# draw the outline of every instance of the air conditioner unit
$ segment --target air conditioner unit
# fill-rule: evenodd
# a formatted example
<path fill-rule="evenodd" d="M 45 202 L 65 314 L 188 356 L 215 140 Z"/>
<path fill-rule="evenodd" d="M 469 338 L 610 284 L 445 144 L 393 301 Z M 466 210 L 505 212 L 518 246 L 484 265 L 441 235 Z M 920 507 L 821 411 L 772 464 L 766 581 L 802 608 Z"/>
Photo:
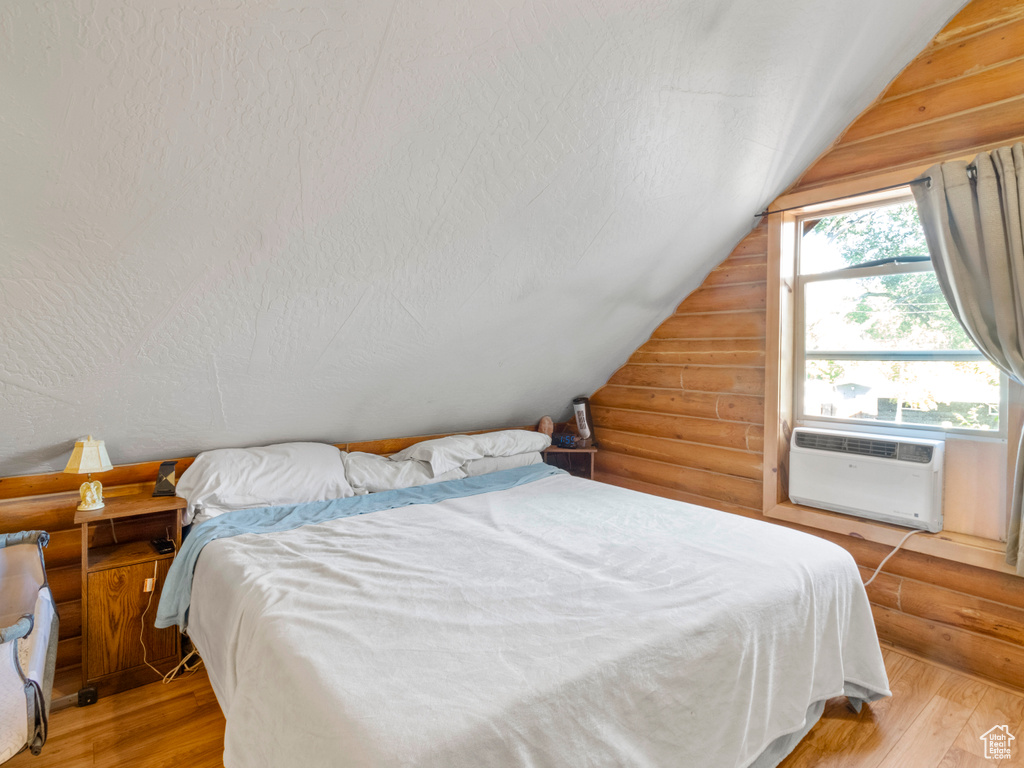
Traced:
<path fill-rule="evenodd" d="M 794 430 L 790 450 L 790 499 L 799 504 L 934 532 L 942 530 L 943 457 L 944 445 L 941 441 L 799 427 Z"/>

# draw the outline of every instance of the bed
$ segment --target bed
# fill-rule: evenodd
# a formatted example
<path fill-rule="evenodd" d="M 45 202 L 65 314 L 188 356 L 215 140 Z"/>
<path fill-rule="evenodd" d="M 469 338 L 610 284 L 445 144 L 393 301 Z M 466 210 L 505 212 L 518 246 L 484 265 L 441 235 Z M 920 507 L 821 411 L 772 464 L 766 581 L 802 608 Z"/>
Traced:
<path fill-rule="evenodd" d="M 224 766 L 422 766 L 481 768 L 488 766 L 679 766 L 762 768 L 776 765 L 818 719 L 826 699 L 845 694 L 855 706 L 890 694 L 867 598 L 851 556 L 829 542 L 782 527 L 574 477 L 541 463 L 472 477 L 330 501 L 241 510 L 198 525 L 181 550 L 164 587 L 157 624 L 183 626 L 201 653 L 226 720 Z"/>

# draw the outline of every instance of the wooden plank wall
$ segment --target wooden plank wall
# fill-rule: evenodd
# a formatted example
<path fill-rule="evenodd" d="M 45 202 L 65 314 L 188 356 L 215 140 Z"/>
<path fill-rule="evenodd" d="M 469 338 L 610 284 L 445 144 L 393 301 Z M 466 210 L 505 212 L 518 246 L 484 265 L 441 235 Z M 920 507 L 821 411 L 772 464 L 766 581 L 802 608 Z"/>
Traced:
<path fill-rule="evenodd" d="M 596 472 L 599 480 L 760 518 L 762 416 L 756 406 L 764 392 L 765 231 L 763 225 L 750 234 L 605 385 L 593 395 L 596 434 L 600 445 Z M 1024 135 L 1024 1 L 974 0 L 960 12 L 890 86 L 801 177 L 790 193 L 905 167 L 912 167 L 1020 140 Z M 1024 579 L 912 552 L 899 552 L 868 590 L 881 639 L 935 659 L 1014 686 L 1024 687 Z M 851 552 L 867 577 L 889 551 L 885 545 L 793 525 L 829 539 Z"/>
<path fill-rule="evenodd" d="M 1024 139 L 1024 4 L 1020 0 L 973 0 L 930 43 L 890 85 L 887 89 L 800 178 L 790 192 L 888 170 L 920 165 L 984 148 L 1009 144 Z"/>
<path fill-rule="evenodd" d="M 593 415 L 600 442 L 595 470 L 600 478 L 613 483 L 625 478 L 651 483 L 691 494 L 695 502 L 720 501 L 760 511 L 762 491 L 767 228 L 763 224 L 741 242 L 727 260 L 711 272 L 699 289 L 689 296 L 592 398 Z"/>
<path fill-rule="evenodd" d="M 82 481 L 82 476 L 60 473 L 0 478 L 0 534 L 28 530 L 44 530 L 50 533 L 50 542 L 44 553 L 48 579 L 60 617 L 57 669 L 65 675 L 81 665 L 81 530 L 72 522 L 79 499 L 78 488 Z M 109 472 L 95 476 L 103 482 L 105 496 L 109 497 L 151 491 L 161 461 L 119 465 Z M 384 454 L 391 454 L 420 441 L 445 435 L 432 435 L 335 444 L 340 450 Z M 176 473 L 180 475 L 193 462 L 193 457 L 177 459 Z M 77 690 L 77 681 L 72 672 L 69 684 L 74 686 L 62 692 Z"/>

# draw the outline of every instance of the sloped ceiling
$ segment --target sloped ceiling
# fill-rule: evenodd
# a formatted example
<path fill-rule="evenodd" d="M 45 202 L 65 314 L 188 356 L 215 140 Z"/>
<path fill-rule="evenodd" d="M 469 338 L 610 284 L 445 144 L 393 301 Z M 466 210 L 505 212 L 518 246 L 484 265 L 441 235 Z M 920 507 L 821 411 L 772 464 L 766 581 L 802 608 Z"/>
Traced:
<path fill-rule="evenodd" d="M 74 438 L 89 432 L 106 440 L 114 463 L 192 454 L 200 449 L 298 439 L 350 440 L 532 422 L 545 413 L 566 416 L 569 398 L 595 389 L 752 226 L 753 214 L 782 191 L 883 88 L 961 5 L 961 0 L 825 2 L 806 0 L 575 1 L 437 0 L 433 2 L 170 0 L 47 2 L 8 0 L 0 6 L 0 476 L 62 469 Z"/>

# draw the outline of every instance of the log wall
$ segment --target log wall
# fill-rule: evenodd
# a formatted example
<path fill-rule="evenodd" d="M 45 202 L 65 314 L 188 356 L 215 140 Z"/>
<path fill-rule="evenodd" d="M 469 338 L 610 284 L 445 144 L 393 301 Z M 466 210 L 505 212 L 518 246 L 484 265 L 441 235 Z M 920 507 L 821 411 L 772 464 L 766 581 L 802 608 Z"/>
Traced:
<path fill-rule="evenodd" d="M 699 503 L 710 501 L 726 502 L 752 510 L 761 509 L 764 426 L 766 258 L 768 229 L 763 224 L 743 240 L 726 261 L 710 273 L 700 288 L 690 295 L 592 398 L 593 413 L 601 449 L 596 458 L 596 473 L 607 482 L 631 479 L 685 492 Z"/>
<path fill-rule="evenodd" d="M 762 519 L 764 413 L 757 410 L 765 391 L 766 228 L 757 227 L 593 397 L 596 433 L 601 449 L 596 460 L 598 480 Z M 1024 133 L 1024 3 L 1007 0 L 974 0 L 957 15 L 887 89 L 797 181 L 789 192 L 803 193 L 821 186 L 922 165 L 1019 141 Z M 1024 581 L 1018 577 L 915 552 L 899 552 L 868 590 L 882 640 L 1007 684 L 1024 688 Z M 866 578 L 891 548 L 851 536 L 791 525 L 831 540 L 853 553 Z"/>
<path fill-rule="evenodd" d="M 827 152 L 817 159 L 790 190 L 794 192 L 864 175 L 921 165 L 1024 139 L 1024 4 L 1016 0 L 973 0 L 929 44 L 862 115 L 850 125 Z"/>

